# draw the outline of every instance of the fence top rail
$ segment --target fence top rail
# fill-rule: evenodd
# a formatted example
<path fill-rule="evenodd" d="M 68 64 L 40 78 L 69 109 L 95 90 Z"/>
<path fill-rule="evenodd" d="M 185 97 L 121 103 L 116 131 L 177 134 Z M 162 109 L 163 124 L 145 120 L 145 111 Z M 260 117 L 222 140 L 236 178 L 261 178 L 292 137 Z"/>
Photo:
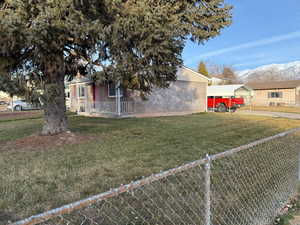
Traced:
<path fill-rule="evenodd" d="M 292 129 L 275 135 L 273 136 L 258 140 L 242 146 L 235 148 L 229 150 L 224 152 L 209 156 L 203 159 L 188 163 L 182 166 L 177 167 L 157 174 L 152 175 L 148 177 L 131 183 L 126 185 L 122 185 L 118 188 L 112 189 L 109 191 L 69 204 L 46 212 L 41 214 L 35 215 L 23 220 L 13 223 L 9 223 L 9 225 L 35 225 L 53 218 L 57 217 L 61 215 L 70 213 L 76 210 L 78 210 L 91 205 L 94 203 L 108 199 L 119 195 L 126 192 L 131 191 L 143 186 L 170 176 L 198 166 L 203 165 L 211 161 L 231 155 L 236 153 L 256 146 L 287 135 L 300 131 L 300 127 L 298 128 Z"/>
<path fill-rule="evenodd" d="M 300 131 L 300 127 L 292 129 L 291 129 L 287 131 L 265 138 L 252 142 L 248 144 L 244 145 L 228 150 L 224 152 L 220 153 L 210 156 L 210 160 L 214 160 L 228 156 L 247 149 L 252 148 L 259 145 L 263 144 L 276 139 L 282 137 L 295 133 Z"/>
<path fill-rule="evenodd" d="M 109 191 L 87 198 L 83 200 L 72 203 L 59 208 L 48 211 L 44 213 L 29 217 L 29 218 L 10 224 L 13 225 L 34 225 L 45 221 L 51 218 L 70 213 L 74 211 L 88 206 L 94 203 L 108 199 L 126 192 L 131 191 L 138 188 L 162 179 L 177 173 L 202 165 L 206 163 L 207 159 L 202 159 L 184 165 L 179 167 L 162 172 L 158 174 L 154 174 L 148 177 L 131 183 L 126 185 L 122 185 L 118 188 L 112 189 Z"/>

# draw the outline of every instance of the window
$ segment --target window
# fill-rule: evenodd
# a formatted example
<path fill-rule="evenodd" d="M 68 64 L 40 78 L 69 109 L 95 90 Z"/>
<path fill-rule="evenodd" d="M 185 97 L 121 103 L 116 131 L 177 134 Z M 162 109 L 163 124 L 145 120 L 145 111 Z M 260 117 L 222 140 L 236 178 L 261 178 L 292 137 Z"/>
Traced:
<path fill-rule="evenodd" d="M 66 98 L 70 98 L 70 91 L 68 89 L 66 92 Z"/>
<path fill-rule="evenodd" d="M 116 97 L 117 93 L 116 92 L 116 87 L 115 83 L 111 82 L 108 84 L 108 96 L 111 97 Z M 124 88 L 120 87 L 120 97 L 123 97 L 123 89 Z"/>
<path fill-rule="evenodd" d="M 81 85 L 80 85 L 78 89 L 78 96 L 81 97 L 85 97 L 85 86 Z"/>
<path fill-rule="evenodd" d="M 268 94 L 268 98 L 282 98 L 283 97 L 283 93 L 281 92 L 269 92 Z"/>
<path fill-rule="evenodd" d="M 221 96 L 208 96 L 208 98 L 213 99 L 224 98 Z"/>

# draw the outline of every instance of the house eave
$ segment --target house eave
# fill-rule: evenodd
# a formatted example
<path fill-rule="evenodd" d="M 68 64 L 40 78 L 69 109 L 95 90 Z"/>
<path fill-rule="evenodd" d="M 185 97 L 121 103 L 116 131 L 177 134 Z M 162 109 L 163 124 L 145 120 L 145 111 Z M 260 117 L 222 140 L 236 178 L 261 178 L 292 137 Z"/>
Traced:
<path fill-rule="evenodd" d="M 181 67 L 201 77 L 202 78 L 208 80 L 206 81 L 210 81 L 213 80 L 209 78 L 191 69 L 185 66 L 183 66 Z"/>

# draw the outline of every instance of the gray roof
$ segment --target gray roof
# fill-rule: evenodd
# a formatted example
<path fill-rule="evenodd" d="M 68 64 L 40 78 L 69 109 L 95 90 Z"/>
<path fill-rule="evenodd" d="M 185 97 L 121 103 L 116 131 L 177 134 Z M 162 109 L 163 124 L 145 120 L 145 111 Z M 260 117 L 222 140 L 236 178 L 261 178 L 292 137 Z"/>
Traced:
<path fill-rule="evenodd" d="M 255 83 L 256 82 L 248 83 L 245 85 L 255 90 L 260 90 L 277 89 L 292 89 L 296 88 L 300 86 L 300 80 L 291 80 L 287 81 L 270 81 Z"/>
<path fill-rule="evenodd" d="M 70 82 L 71 84 L 78 83 L 91 83 L 92 82 L 91 79 L 90 79 L 87 77 L 82 76 L 78 76 L 76 77 Z"/>

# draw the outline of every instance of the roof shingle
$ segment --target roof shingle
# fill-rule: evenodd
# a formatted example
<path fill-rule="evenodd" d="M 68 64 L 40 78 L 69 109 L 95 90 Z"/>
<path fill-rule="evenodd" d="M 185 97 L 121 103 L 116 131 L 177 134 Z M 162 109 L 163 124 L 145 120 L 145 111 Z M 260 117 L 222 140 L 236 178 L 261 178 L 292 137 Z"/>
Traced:
<path fill-rule="evenodd" d="M 260 90 L 277 89 L 289 89 L 298 88 L 296 87 L 300 86 L 300 80 L 292 80 L 288 81 L 272 81 L 266 82 L 254 83 L 248 83 L 245 85 L 255 90 Z"/>

